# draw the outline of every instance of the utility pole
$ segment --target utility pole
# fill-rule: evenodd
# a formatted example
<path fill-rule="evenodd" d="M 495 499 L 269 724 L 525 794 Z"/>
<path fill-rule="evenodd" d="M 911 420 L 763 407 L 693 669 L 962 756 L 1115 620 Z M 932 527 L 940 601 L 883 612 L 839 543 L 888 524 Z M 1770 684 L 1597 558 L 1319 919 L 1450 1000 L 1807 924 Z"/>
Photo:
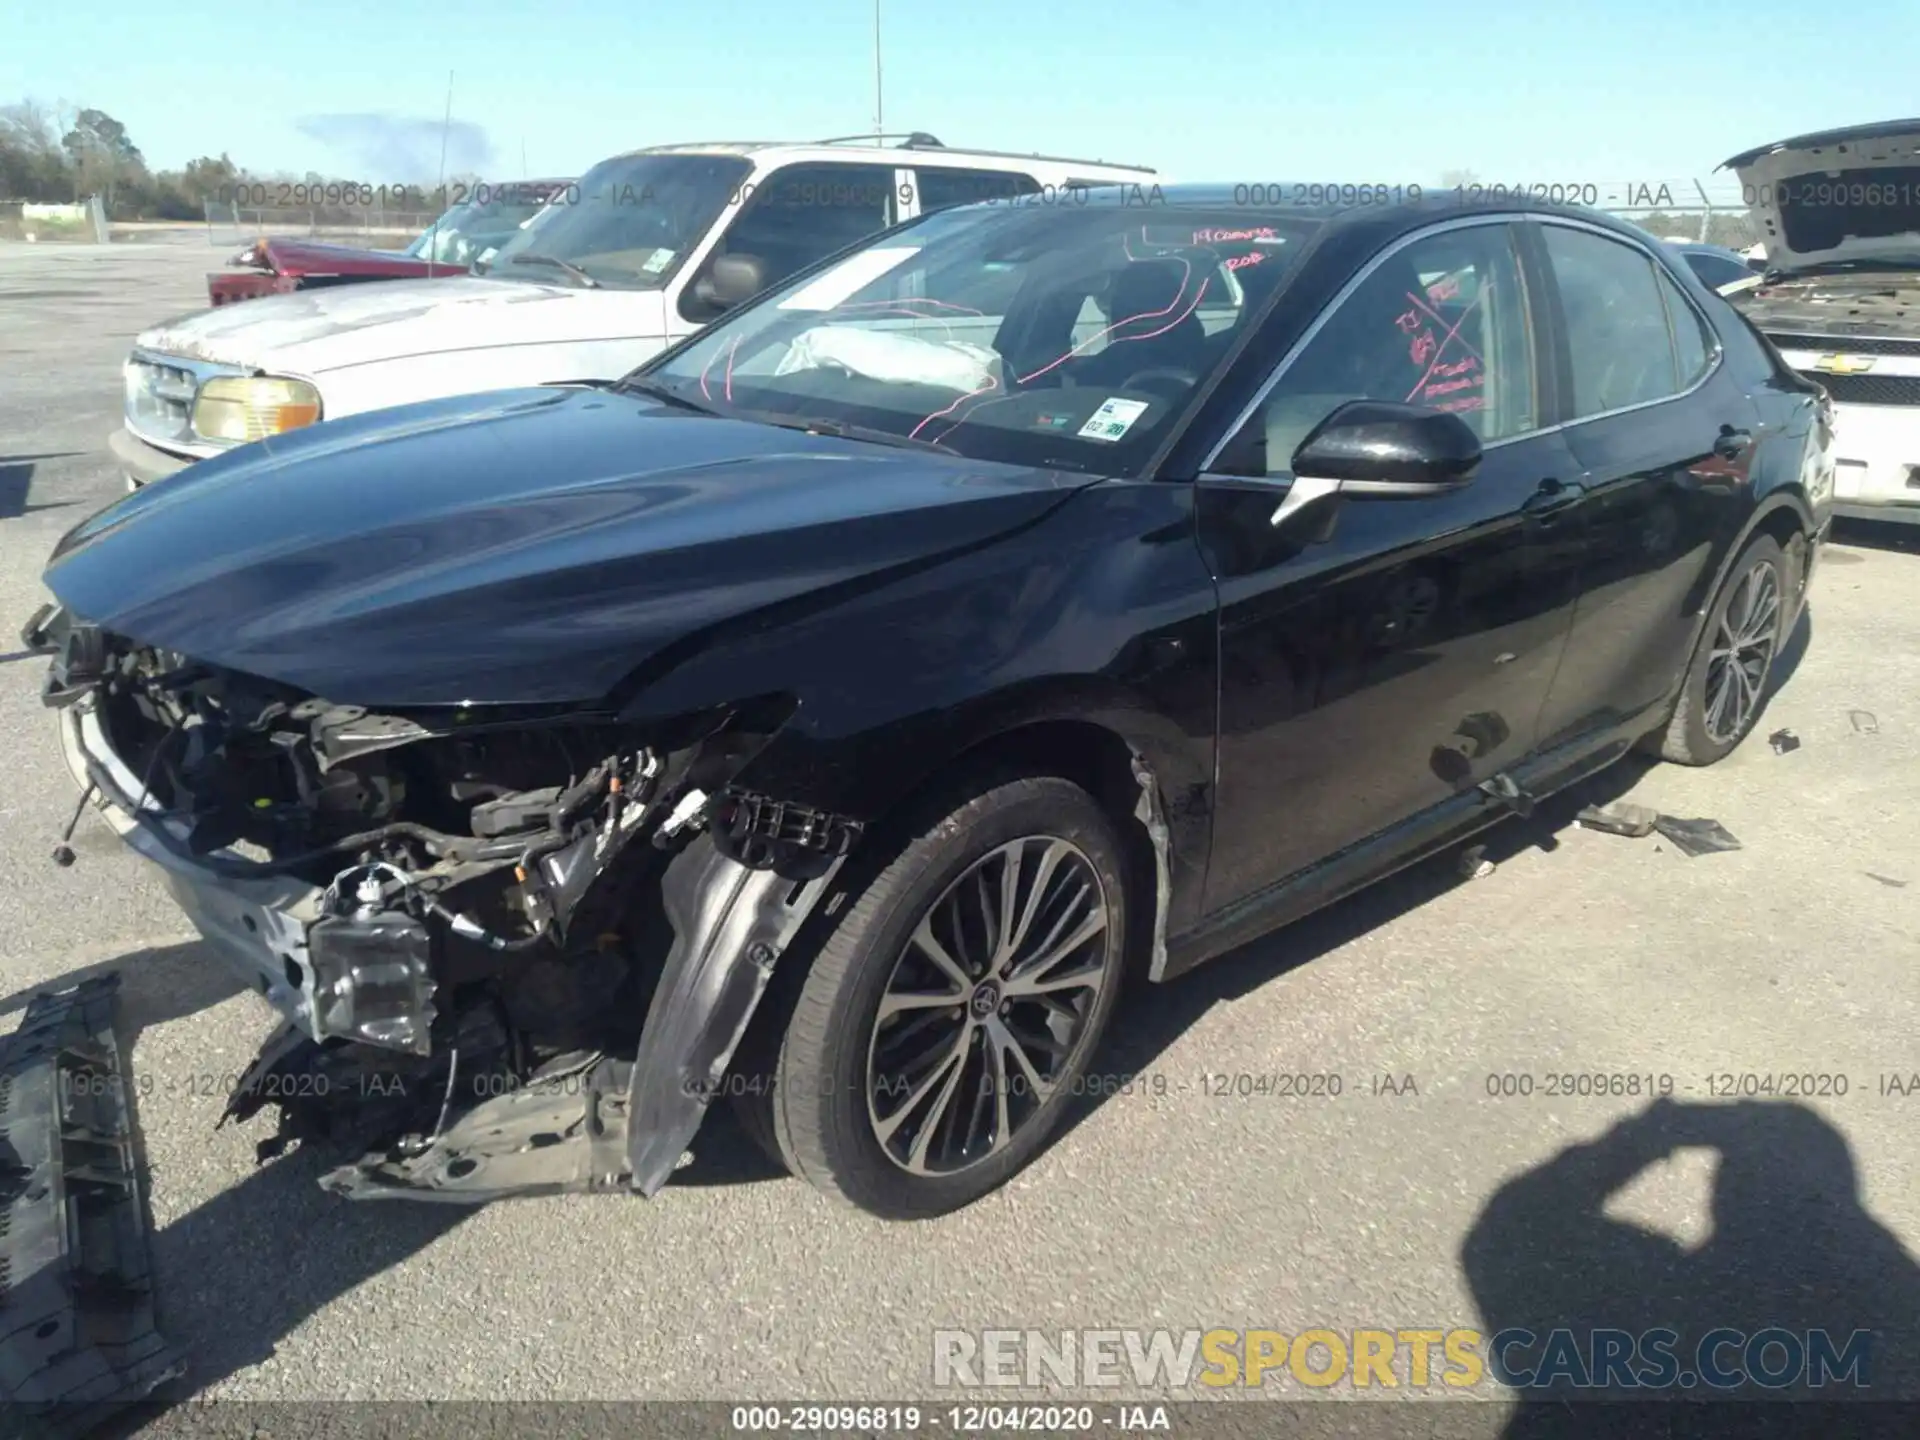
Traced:
<path fill-rule="evenodd" d="M 874 72 L 875 92 L 874 133 L 877 138 L 884 133 L 881 29 L 881 10 L 882 0 L 874 0 Z"/>

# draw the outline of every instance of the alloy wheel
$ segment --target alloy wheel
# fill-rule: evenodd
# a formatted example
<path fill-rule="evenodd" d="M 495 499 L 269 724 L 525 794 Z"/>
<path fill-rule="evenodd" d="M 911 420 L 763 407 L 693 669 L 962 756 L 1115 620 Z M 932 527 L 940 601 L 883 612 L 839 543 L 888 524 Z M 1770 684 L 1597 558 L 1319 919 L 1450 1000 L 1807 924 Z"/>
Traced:
<path fill-rule="evenodd" d="M 1091 1036 L 1091 1017 L 1117 963 L 1108 899 L 1098 871 L 1080 847 L 1055 836 L 1029 836 L 1003 844 L 971 864 L 924 913 L 896 961 L 878 1006 L 868 1054 L 867 1103 L 872 1132 L 889 1159 L 912 1175 L 941 1176 L 964 1171 L 1002 1152 L 1071 1074 Z"/>
<path fill-rule="evenodd" d="M 1705 729 L 1712 740 L 1723 745 L 1738 737 L 1755 715 L 1777 643 L 1780 613 L 1780 586 L 1776 567 L 1766 559 L 1753 564 L 1738 582 L 1718 622 L 1706 674 Z"/>

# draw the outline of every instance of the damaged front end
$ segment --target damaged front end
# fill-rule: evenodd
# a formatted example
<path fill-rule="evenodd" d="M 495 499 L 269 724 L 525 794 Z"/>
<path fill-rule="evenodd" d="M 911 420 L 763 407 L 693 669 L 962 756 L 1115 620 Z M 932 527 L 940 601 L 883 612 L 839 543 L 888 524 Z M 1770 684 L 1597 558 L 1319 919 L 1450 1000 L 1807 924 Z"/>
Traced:
<path fill-rule="evenodd" d="M 161 868 L 172 894 L 221 958 L 284 1018 L 240 1084 L 221 1123 L 277 1107 L 279 1132 L 259 1147 L 263 1160 L 293 1142 L 326 1141 L 359 1156 L 322 1182 L 343 1194 L 485 1201 L 512 1195 L 623 1188 L 654 1194 L 681 1160 L 776 965 L 860 833 L 856 822 L 779 802 L 751 790 L 752 763 L 794 709 L 777 694 L 641 727 L 600 711 L 466 707 L 381 715 L 113 636 L 49 606 L 23 632 L 27 647 L 53 656 L 43 698 L 59 712 L 63 749 L 78 782 L 125 841 Z"/>

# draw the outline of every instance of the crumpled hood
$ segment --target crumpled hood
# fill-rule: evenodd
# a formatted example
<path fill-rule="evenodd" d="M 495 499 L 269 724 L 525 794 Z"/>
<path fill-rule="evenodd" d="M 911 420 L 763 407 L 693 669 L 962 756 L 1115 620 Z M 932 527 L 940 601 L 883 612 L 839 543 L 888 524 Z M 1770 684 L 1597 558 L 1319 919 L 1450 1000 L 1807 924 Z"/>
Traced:
<path fill-rule="evenodd" d="M 466 267 L 449 262 L 437 262 L 414 258 L 401 251 L 389 251 L 269 236 L 253 243 L 235 255 L 229 264 L 293 276 L 322 275 L 354 275 L 419 276 L 461 273 Z"/>
<path fill-rule="evenodd" d="M 135 347 L 153 352 L 312 377 L 344 366 L 473 349 L 660 336 L 665 331 L 665 307 L 661 292 L 578 288 L 567 285 L 457 275 L 370 285 L 333 286 L 259 298 L 244 305 L 210 309 L 161 323 L 140 334 Z"/>
<path fill-rule="evenodd" d="M 898 568 L 922 566 L 1037 519 L 1090 479 L 825 437 L 667 409 L 643 397 L 585 388 L 538 388 L 428 402 L 349 418 L 229 452 L 127 497 L 74 529 L 55 551 L 45 582 L 74 615 L 125 637 L 295 686 L 334 702 L 391 708 L 462 703 L 553 703 L 597 701 L 661 647 L 769 606 Z"/>
<path fill-rule="evenodd" d="M 1920 119 L 1907 119 L 1819 132 L 1759 147 L 1728 159 L 1720 168 L 1737 171 L 1744 199 L 1767 250 L 1770 270 L 1786 270 L 1844 261 L 1895 261 L 1920 267 Z"/>

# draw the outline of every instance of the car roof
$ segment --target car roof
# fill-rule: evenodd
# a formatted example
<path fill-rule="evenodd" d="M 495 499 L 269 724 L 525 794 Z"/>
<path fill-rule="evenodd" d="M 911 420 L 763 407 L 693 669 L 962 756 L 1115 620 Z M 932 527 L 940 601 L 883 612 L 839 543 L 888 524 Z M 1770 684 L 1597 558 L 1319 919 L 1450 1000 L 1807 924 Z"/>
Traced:
<path fill-rule="evenodd" d="M 925 132 L 914 132 L 893 145 L 883 143 L 890 136 L 859 136 L 831 137 L 815 141 L 699 141 L 649 146 L 627 151 L 614 158 L 653 154 L 726 154 L 767 159 L 776 152 L 791 158 L 852 159 L 885 159 L 899 168 L 916 164 L 971 165 L 984 162 L 986 168 L 1007 169 L 1007 162 L 1022 162 L 1033 165 L 1062 166 L 1150 178 L 1156 174 L 1152 167 L 1119 162 L 1035 153 L 949 147 Z"/>
<path fill-rule="evenodd" d="M 1099 207 L 1104 202 L 1150 212 L 1163 208 L 1237 209 L 1267 217 L 1292 218 L 1333 226 L 1376 225 L 1391 230 L 1413 230 L 1446 218 L 1514 214 L 1575 219 L 1644 243 L 1656 239 L 1641 228 L 1599 209 L 1480 187 L 1467 191 L 1451 188 L 1385 184 L 1289 183 L 1233 184 L 1194 182 L 1170 183 L 1146 180 L 1105 183 L 1090 187 L 1087 205 L 1036 207 L 1040 211 L 1072 214 Z"/>

